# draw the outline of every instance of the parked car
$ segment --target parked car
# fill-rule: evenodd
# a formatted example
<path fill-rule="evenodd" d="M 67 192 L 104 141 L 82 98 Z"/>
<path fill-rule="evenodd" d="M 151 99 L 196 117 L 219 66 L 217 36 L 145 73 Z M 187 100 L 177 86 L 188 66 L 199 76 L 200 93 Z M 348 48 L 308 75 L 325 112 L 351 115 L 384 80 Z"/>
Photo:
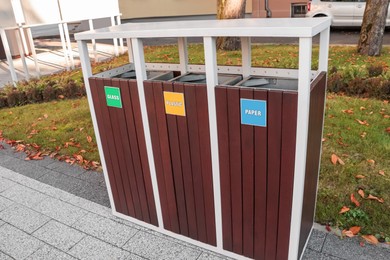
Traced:
<path fill-rule="evenodd" d="M 308 12 L 306 13 L 306 17 L 322 17 L 326 16 L 331 18 L 332 22 L 331 25 L 334 27 L 360 27 L 362 23 L 366 2 L 365 4 L 365 0 L 309 0 L 307 7 Z M 390 26 L 390 6 L 386 22 L 386 26 Z"/>

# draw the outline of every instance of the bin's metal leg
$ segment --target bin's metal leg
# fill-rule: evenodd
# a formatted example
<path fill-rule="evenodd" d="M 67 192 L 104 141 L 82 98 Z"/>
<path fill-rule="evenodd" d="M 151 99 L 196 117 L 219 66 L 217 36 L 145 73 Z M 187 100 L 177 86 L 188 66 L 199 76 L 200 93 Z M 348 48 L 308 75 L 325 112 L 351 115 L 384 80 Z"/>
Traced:
<path fill-rule="evenodd" d="M 182 75 L 186 73 L 188 70 L 188 55 L 187 42 L 187 38 L 181 37 L 179 37 L 178 40 L 179 57 L 180 61 L 180 70 Z"/>
<path fill-rule="evenodd" d="M 128 39 L 130 38 L 126 39 L 127 43 L 128 53 L 129 63 L 133 63 L 133 52 L 132 43 L 130 39 Z"/>
<path fill-rule="evenodd" d="M 94 59 L 95 62 L 98 62 L 97 53 L 96 40 L 94 39 L 92 39 L 92 44 Z M 92 30 L 94 29 L 93 20 L 91 19 L 88 20 L 89 24 L 89 29 Z"/>
<path fill-rule="evenodd" d="M 20 55 L 26 80 L 29 80 L 30 78 L 28 67 L 26 61 L 24 49 L 23 45 L 21 41 L 21 37 L 20 32 L 19 30 L 15 30 L 16 42 L 17 42 L 18 48 Z"/>
<path fill-rule="evenodd" d="M 71 68 L 73 69 L 75 68 L 74 57 L 72 48 L 71 43 L 69 32 L 68 25 L 67 23 L 63 23 L 64 32 L 65 34 L 65 38 L 67 43 L 67 47 L 68 51 L 67 51 L 69 59 L 70 59 L 71 64 Z"/>
<path fill-rule="evenodd" d="M 241 41 L 242 57 L 242 73 L 244 78 L 250 76 L 251 74 L 251 38 L 249 37 L 241 37 Z"/>
<path fill-rule="evenodd" d="M 299 246 L 301 224 L 303 203 L 304 189 L 306 162 L 308 135 L 309 119 L 310 97 L 311 66 L 312 56 L 312 38 L 299 38 L 299 60 L 298 83 L 298 99 L 297 122 L 296 141 L 295 164 L 294 173 L 293 196 L 291 217 L 290 232 L 289 259 L 297 259 Z"/>
<path fill-rule="evenodd" d="M 66 68 L 69 72 L 70 68 L 69 61 L 67 51 L 66 43 L 64 35 L 64 30 L 62 24 L 63 23 L 60 23 L 58 24 L 60 37 L 65 61 Z"/>
<path fill-rule="evenodd" d="M 0 34 L 3 45 L 4 50 L 6 55 L 6 58 L 8 63 L 9 69 L 14 86 L 15 84 L 16 86 L 17 79 L 18 81 L 13 61 L 12 56 L 8 41 L 7 36 L 5 30 L 4 30 L 0 28 Z"/>
<path fill-rule="evenodd" d="M 147 151 L 147 155 L 148 157 L 153 191 L 156 207 L 157 216 L 159 228 L 164 229 L 164 224 L 163 220 L 158 186 L 155 166 L 154 161 L 154 157 L 152 147 L 151 137 L 149 129 L 149 122 L 147 112 L 146 102 L 143 81 L 147 79 L 147 76 L 145 66 L 144 54 L 143 43 L 141 39 L 134 38 L 130 40 L 132 41 L 134 63 L 136 74 L 139 97 L 143 124 Z"/>
<path fill-rule="evenodd" d="M 114 38 L 113 40 L 114 48 L 115 56 L 119 56 L 118 43 L 117 38 Z M 115 26 L 115 17 L 113 16 L 109 17 L 111 18 L 111 25 L 114 26 Z"/>
<path fill-rule="evenodd" d="M 34 42 L 32 35 L 31 28 L 29 27 L 28 26 L 27 31 L 28 41 L 31 48 L 32 55 L 34 62 L 36 72 L 38 79 L 40 76 L 40 67 L 38 61 L 37 55 Z"/>
<path fill-rule="evenodd" d="M 219 158 L 218 142 L 217 127 L 216 112 L 215 95 L 215 86 L 218 85 L 217 65 L 216 44 L 216 38 L 212 37 L 204 37 L 205 62 L 205 66 L 207 83 L 207 91 L 209 115 L 210 135 L 211 152 L 214 198 L 216 231 L 217 247 L 219 250 L 223 250 L 222 229 L 222 220 L 221 197 L 220 179 Z"/>

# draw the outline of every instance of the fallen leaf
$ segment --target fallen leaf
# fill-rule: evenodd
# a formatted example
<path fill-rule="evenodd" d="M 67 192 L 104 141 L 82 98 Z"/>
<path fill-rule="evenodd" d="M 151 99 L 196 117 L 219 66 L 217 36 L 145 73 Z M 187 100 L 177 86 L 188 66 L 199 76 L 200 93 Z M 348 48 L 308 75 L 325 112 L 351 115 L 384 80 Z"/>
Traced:
<path fill-rule="evenodd" d="M 367 159 L 367 162 L 371 164 L 375 164 L 375 160 L 371 159 Z"/>
<path fill-rule="evenodd" d="M 382 116 L 386 119 L 389 119 L 390 117 L 390 115 L 384 115 Z"/>
<path fill-rule="evenodd" d="M 344 161 L 341 160 L 341 158 L 338 158 L 337 160 L 340 165 L 345 165 Z"/>
<path fill-rule="evenodd" d="M 326 138 L 322 138 L 322 142 L 325 142 L 327 139 Z"/>
<path fill-rule="evenodd" d="M 373 244 L 375 245 L 379 243 L 378 239 L 375 236 L 371 235 L 362 235 L 362 238 L 365 239 L 368 243 Z"/>
<path fill-rule="evenodd" d="M 49 117 L 47 116 L 49 115 L 45 114 L 42 116 L 46 119 Z"/>
<path fill-rule="evenodd" d="M 362 110 L 366 110 L 366 108 L 362 106 L 360 108 L 361 112 Z"/>
<path fill-rule="evenodd" d="M 331 156 L 331 161 L 333 165 L 336 165 L 339 157 L 337 155 L 333 154 Z"/>
<path fill-rule="evenodd" d="M 92 142 L 92 137 L 91 136 L 87 136 L 87 140 L 89 144 L 90 143 Z"/>
<path fill-rule="evenodd" d="M 5 149 L 5 148 L 1 143 L 0 146 L 0 150 Z"/>
<path fill-rule="evenodd" d="M 353 235 L 356 235 L 360 232 L 361 228 L 362 227 L 356 226 L 352 226 L 354 227 L 350 227 L 349 230 L 350 231 L 351 231 Z"/>
<path fill-rule="evenodd" d="M 51 129 L 51 130 L 56 131 L 57 129 L 57 127 L 56 126 L 52 126 Z"/>
<path fill-rule="evenodd" d="M 64 99 L 64 95 L 59 95 L 58 98 L 60 99 Z"/>
<path fill-rule="evenodd" d="M 368 199 L 372 200 L 376 200 L 381 203 L 384 203 L 384 200 L 381 198 L 379 198 L 370 194 L 369 194 L 367 198 Z"/>
<path fill-rule="evenodd" d="M 76 155 L 75 153 L 74 158 L 79 162 L 83 162 L 84 159 L 83 158 L 81 155 Z"/>
<path fill-rule="evenodd" d="M 363 175 L 356 175 L 355 178 L 359 179 L 363 179 L 366 177 Z"/>
<path fill-rule="evenodd" d="M 325 227 L 328 232 L 331 232 L 331 227 L 327 224 L 326 223 L 326 227 Z"/>
<path fill-rule="evenodd" d="M 379 172 L 378 173 L 383 176 L 385 176 L 385 172 L 383 170 L 379 170 Z"/>
<path fill-rule="evenodd" d="M 350 238 L 354 237 L 354 235 L 352 231 L 348 230 L 344 230 L 346 229 L 342 230 L 342 235 L 345 236 L 350 237 Z"/>
<path fill-rule="evenodd" d="M 346 110 L 342 110 L 343 113 L 349 114 L 353 114 L 353 112 L 354 114 L 353 109 L 350 109 Z"/>
<path fill-rule="evenodd" d="M 350 198 L 351 202 L 354 203 L 358 208 L 360 206 L 360 202 L 356 199 L 353 193 L 351 193 Z"/>
<path fill-rule="evenodd" d="M 358 193 L 362 198 L 365 198 L 365 194 L 363 190 L 361 188 L 360 190 L 359 188 Z"/>
<path fill-rule="evenodd" d="M 366 132 L 362 132 L 360 136 L 363 138 L 365 138 L 367 134 Z"/>
<path fill-rule="evenodd" d="M 343 206 L 340 211 L 339 214 L 342 214 L 349 211 L 351 209 L 345 206 Z"/>
<path fill-rule="evenodd" d="M 390 134 L 390 127 L 387 127 L 385 131 Z"/>
<path fill-rule="evenodd" d="M 366 120 L 362 121 L 358 119 L 355 120 L 359 123 L 359 124 L 369 126 L 369 125 Z"/>

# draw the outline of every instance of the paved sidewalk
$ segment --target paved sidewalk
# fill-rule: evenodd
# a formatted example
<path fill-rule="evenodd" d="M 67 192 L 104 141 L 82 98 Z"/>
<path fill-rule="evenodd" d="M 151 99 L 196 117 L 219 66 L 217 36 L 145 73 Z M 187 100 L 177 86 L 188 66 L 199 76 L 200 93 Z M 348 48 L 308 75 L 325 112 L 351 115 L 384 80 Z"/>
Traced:
<path fill-rule="evenodd" d="M 207 259 L 218 260 L 227 258 L 203 249 L 167 236 L 113 216 L 109 207 L 108 195 L 105 187 L 103 174 L 91 171 L 86 171 L 77 166 L 73 166 L 48 158 L 41 161 L 24 161 L 24 153 L 16 153 L 4 143 L 5 149 L 0 150 L 0 259 L 135 259 L 193 259 L 202 260 Z M 390 259 L 390 251 L 388 247 L 367 245 L 360 247 L 358 239 L 341 239 L 317 226 L 313 232 L 303 258 L 307 260 L 316 260 L 365 259 L 386 260 Z"/>

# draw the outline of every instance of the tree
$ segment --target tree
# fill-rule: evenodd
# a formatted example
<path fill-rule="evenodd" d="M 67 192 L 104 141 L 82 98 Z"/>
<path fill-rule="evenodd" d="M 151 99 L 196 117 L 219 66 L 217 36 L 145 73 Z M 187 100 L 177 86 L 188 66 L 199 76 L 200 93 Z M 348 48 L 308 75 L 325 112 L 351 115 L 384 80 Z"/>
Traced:
<path fill-rule="evenodd" d="M 246 4 L 246 0 L 217 0 L 217 19 L 233 19 L 244 18 Z M 236 37 L 221 37 L 217 39 L 217 48 L 225 50 L 236 50 L 240 49 L 240 39 Z"/>
<path fill-rule="evenodd" d="M 363 19 L 358 46 L 358 53 L 365 55 L 374 56 L 379 56 L 381 52 L 382 44 L 389 4 L 389 0 L 367 0 L 364 14 Z"/>

